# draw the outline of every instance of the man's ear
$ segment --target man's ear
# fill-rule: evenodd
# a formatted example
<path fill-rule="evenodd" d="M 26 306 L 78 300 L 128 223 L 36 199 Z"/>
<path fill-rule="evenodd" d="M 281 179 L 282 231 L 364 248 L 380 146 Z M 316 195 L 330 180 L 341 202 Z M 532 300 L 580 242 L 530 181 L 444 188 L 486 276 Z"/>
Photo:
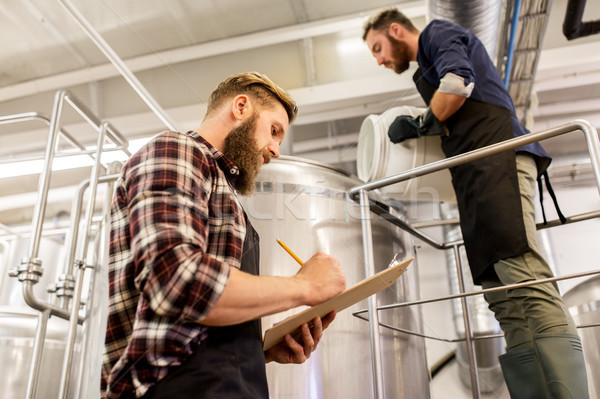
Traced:
<path fill-rule="evenodd" d="M 242 94 L 235 96 L 233 100 L 231 105 L 232 107 L 232 111 L 233 115 L 236 120 L 242 120 L 245 115 L 251 112 L 252 105 L 248 96 L 249 95 Z"/>
<path fill-rule="evenodd" d="M 399 24 L 395 22 L 392 22 L 389 27 L 388 30 L 388 35 L 393 38 L 397 40 L 401 40 L 403 38 L 404 34 L 404 28 Z"/>

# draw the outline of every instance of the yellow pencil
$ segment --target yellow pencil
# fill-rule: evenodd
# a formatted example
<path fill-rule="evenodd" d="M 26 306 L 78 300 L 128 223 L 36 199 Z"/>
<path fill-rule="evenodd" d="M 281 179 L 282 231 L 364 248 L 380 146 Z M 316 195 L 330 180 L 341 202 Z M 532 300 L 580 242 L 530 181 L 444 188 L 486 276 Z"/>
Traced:
<path fill-rule="evenodd" d="M 276 240 L 286 252 L 287 252 L 302 266 L 303 266 L 303 262 L 284 244 L 280 239 L 276 239 Z"/>

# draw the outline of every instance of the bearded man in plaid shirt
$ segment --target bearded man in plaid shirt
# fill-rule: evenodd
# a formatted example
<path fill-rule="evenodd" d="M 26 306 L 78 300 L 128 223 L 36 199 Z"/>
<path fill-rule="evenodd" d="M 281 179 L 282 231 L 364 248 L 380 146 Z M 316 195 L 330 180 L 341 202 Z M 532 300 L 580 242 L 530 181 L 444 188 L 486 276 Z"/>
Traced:
<path fill-rule="evenodd" d="M 101 383 L 102 398 L 268 398 L 265 362 L 303 363 L 315 349 L 325 328 L 332 322 L 335 314 L 313 320 L 311 329 L 305 324 L 298 339 L 288 335 L 282 343 L 267 351 L 262 350 L 260 317 L 304 305 L 316 305 L 345 290 L 345 279 L 337 259 L 318 252 L 293 277 L 259 276 L 258 238 L 236 196 L 251 194 L 261 165 L 279 156 L 279 147 L 297 112 L 296 105 L 288 94 L 263 75 L 256 73 L 243 73 L 229 77 L 218 86 L 209 98 L 206 116 L 196 131 L 186 133 L 166 132 L 156 136 L 123 166 L 112 205 L 109 269 L 109 309 Z"/>

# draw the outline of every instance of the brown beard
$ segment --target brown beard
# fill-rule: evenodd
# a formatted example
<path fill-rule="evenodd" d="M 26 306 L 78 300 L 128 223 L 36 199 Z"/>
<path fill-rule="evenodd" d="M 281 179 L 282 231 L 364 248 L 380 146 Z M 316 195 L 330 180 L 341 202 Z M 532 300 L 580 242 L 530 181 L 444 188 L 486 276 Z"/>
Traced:
<path fill-rule="evenodd" d="M 392 49 L 393 65 L 393 70 L 398 74 L 405 72 L 409 67 L 408 45 L 395 39 L 388 34 L 387 36 L 391 44 Z"/>
<path fill-rule="evenodd" d="M 262 156 L 265 156 L 265 163 L 270 162 L 272 154 L 266 149 L 257 149 L 258 146 L 255 138 L 257 114 L 256 113 L 238 127 L 231 130 L 225 139 L 224 149 L 223 153 L 228 158 L 239 168 L 240 174 L 233 182 L 234 188 L 241 194 L 246 196 L 254 193 L 255 189 L 255 183 L 262 165 Z"/>

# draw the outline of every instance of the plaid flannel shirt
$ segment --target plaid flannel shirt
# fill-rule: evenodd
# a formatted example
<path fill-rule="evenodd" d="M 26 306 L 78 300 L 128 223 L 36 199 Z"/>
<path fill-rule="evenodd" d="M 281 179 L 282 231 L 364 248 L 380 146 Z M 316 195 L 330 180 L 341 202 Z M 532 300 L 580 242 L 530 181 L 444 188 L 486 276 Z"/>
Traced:
<path fill-rule="evenodd" d="M 226 285 L 231 267 L 239 268 L 246 228 L 243 211 L 228 181 L 235 178 L 239 172 L 235 165 L 195 132 L 186 133 L 166 132 L 157 136 L 126 163 L 118 180 L 112 206 L 109 266 L 109 310 L 101 382 L 102 398 L 112 398 L 141 396 L 154 384 L 166 376 L 170 368 L 181 364 L 206 336 L 206 327 L 198 324 L 212 308 Z"/>

